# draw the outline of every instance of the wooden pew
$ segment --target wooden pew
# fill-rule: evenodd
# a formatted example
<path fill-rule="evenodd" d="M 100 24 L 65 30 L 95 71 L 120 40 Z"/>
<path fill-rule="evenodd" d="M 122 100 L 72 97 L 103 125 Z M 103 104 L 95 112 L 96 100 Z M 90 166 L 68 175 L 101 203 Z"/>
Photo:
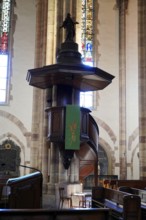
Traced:
<path fill-rule="evenodd" d="M 132 195 L 128 193 L 119 191 L 118 190 L 110 189 L 102 187 L 93 187 L 92 190 L 92 206 L 93 208 L 98 207 L 105 207 L 110 209 L 111 220 L 112 219 L 135 220 L 141 220 L 141 201 L 140 197 L 136 195 Z"/>
<path fill-rule="evenodd" d="M 15 178 L 12 178 L 8 179 L 8 180 L 4 187 L 5 187 L 6 194 L 5 194 L 4 198 L 1 198 L 1 202 L 2 201 L 4 200 L 3 205 L 1 208 L 16 208 L 14 209 L 22 208 L 26 209 L 27 208 L 41 208 L 42 206 L 42 176 L 41 172 L 36 172 L 23 176 Z"/>
<path fill-rule="evenodd" d="M 7 176 L 0 175 L 0 208 L 5 208 L 6 200 L 7 199 L 3 198 L 3 194 L 4 188 L 6 185 L 6 183 L 8 179 L 10 176 L 9 177 Z"/>
<path fill-rule="evenodd" d="M 3 188 L 3 184 L 0 183 L 0 208 L 3 207 L 2 194 Z"/>
<path fill-rule="evenodd" d="M 121 186 L 120 188 L 119 186 L 119 191 L 126 192 L 134 195 L 138 195 L 141 199 L 141 208 L 142 214 L 141 212 L 142 217 L 141 219 L 145 220 L 146 218 L 146 190 L 143 190 L 139 189 L 126 186 Z"/>
<path fill-rule="evenodd" d="M 33 219 L 34 220 L 67 220 L 108 220 L 109 218 L 109 209 L 101 208 L 97 209 L 92 208 L 90 209 L 69 209 L 55 210 L 35 209 L 0 209 L 0 219 L 5 220 L 29 220 Z"/>
<path fill-rule="evenodd" d="M 115 181 L 113 182 L 117 181 L 116 182 L 115 185 L 116 183 L 116 188 L 119 188 L 121 186 L 128 186 L 134 188 L 142 189 L 146 188 L 146 180 L 115 180 L 111 180 L 110 183 L 111 181 L 110 185 L 111 183 L 112 185 L 112 181 Z"/>

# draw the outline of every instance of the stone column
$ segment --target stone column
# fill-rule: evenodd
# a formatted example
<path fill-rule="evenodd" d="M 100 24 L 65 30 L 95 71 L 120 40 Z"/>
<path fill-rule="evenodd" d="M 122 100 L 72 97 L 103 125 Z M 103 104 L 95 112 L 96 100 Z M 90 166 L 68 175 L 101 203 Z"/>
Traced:
<path fill-rule="evenodd" d="M 74 163 L 74 182 L 79 182 L 79 170 L 80 164 L 78 163 L 80 163 L 79 160 L 79 159 L 76 155 L 75 153 L 74 158 L 75 162 Z"/>
<path fill-rule="evenodd" d="M 139 67 L 138 71 L 139 89 L 139 150 L 140 168 L 140 179 L 146 179 L 146 27 L 146 1 L 144 0 L 138 0 L 138 51 L 139 63 L 138 67 Z"/>
<path fill-rule="evenodd" d="M 48 9 L 47 26 L 47 41 L 46 58 L 46 63 L 47 65 L 55 63 L 56 55 L 56 47 L 55 40 L 56 26 L 56 22 L 54 21 L 56 21 L 55 17 L 56 13 L 55 15 L 56 8 L 55 5 L 56 7 L 55 1 L 49 0 L 48 1 Z"/>
<path fill-rule="evenodd" d="M 31 166 L 36 168 L 42 170 L 44 179 L 43 184 L 45 185 L 47 181 L 47 177 L 48 172 L 46 168 L 44 169 L 43 162 L 47 167 L 45 153 L 47 149 L 46 142 L 46 123 L 44 123 L 45 114 L 44 110 L 45 102 L 45 92 L 39 89 L 35 88 L 33 90 L 33 103 L 32 124 L 32 138 L 30 155 L 31 161 Z M 44 65 L 45 65 L 46 59 L 46 40 L 47 20 L 47 5 L 48 1 L 46 0 L 42 1 L 40 0 L 36 0 L 36 48 L 35 52 L 36 56 L 35 57 L 35 67 L 40 67 Z"/>
<path fill-rule="evenodd" d="M 69 183 L 79 183 L 79 159 L 76 154 L 77 153 L 74 153 L 74 157 L 72 159 L 71 164 L 68 170 L 68 179 Z"/>
<path fill-rule="evenodd" d="M 67 173 L 68 171 L 64 169 L 64 166 L 63 165 L 61 156 L 59 156 L 59 183 L 66 182 L 68 182 L 68 178 Z"/>
<path fill-rule="evenodd" d="M 117 4 L 117 5 L 119 9 L 119 148 L 120 168 L 120 179 L 126 179 L 127 177 L 127 167 L 126 148 L 127 143 L 126 136 L 126 10 L 128 5 L 128 1 L 126 0 L 119 0 Z"/>
<path fill-rule="evenodd" d="M 49 158 L 49 176 L 48 189 L 48 193 L 49 195 L 53 195 L 54 196 L 55 194 L 55 184 L 58 183 L 59 179 L 60 172 L 59 167 L 60 167 L 59 150 L 58 143 L 50 143 Z M 53 197 L 52 197 L 53 200 L 55 198 Z M 53 94 L 54 96 L 54 91 Z M 54 98 L 53 100 L 55 100 Z"/>
<path fill-rule="evenodd" d="M 46 64 L 50 64 L 54 63 L 55 59 L 54 60 L 52 56 L 56 56 L 61 44 L 64 40 L 63 41 L 64 38 L 63 31 L 60 30 L 60 27 L 68 12 L 69 13 L 75 13 L 75 11 L 76 1 L 62 0 L 49 0 L 48 7 L 48 16 L 47 47 L 47 55 Z M 69 178 L 68 175 L 68 171 L 64 168 L 59 150 L 59 147 L 61 143 L 51 143 L 50 151 L 49 155 L 50 159 L 49 164 L 50 164 L 49 169 L 49 174 L 48 193 L 51 200 L 49 198 L 49 202 L 52 202 L 55 197 L 52 196 L 57 195 L 57 194 L 57 191 L 55 195 L 55 186 L 57 190 L 57 186 L 58 187 L 60 183 L 67 183 Z M 52 106 L 65 106 L 66 104 L 75 103 L 77 104 L 78 100 L 78 93 L 72 90 L 70 92 L 70 88 L 68 88 L 68 92 L 66 89 L 65 91 L 63 86 L 55 85 L 50 92 L 52 92 L 52 100 L 50 104 L 50 108 Z"/>
<path fill-rule="evenodd" d="M 82 10 L 81 9 L 82 5 L 82 1 L 80 0 L 75 0 L 77 1 L 76 4 L 76 21 L 80 22 L 79 23 L 80 24 L 76 25 L 76 32 L 75 39 L 77 40 L 75 40 L 79 45 L 79 51 L 81 51 L 81 26 L 82 22 L 79 21 L 81 21 L 82 17 Z"/>
<path fill-rule="evenodd" d="M 75 175 L 75 159 L 73 156 L 71 163 L 71 164 L 68 171 L 69 182 L 72 183 L 76 182 L 75 181 L 74 177 L 75 177 L 74 173 Z M 74 153 L 74 155 L 75 155 L 75 154 Z M 78 167 L 78 169 L 79 169 L 79 168 Z"/>
<path fill-rule="evenodd" d="M 48 8 L 47 27 L 47 43 L 46 60 L 46 64 L 49 65 L 55 63 L 56 63 L 56 42 L 55 38 L 57 30 L 56 12 L 57 10 L 57 0 L 51 1 L 53 0 L 48 0 Z M 49 156 L 48 161 L 49 159 L 49 166 L 48 170 L 49 176 L 48 185 L 47 187 L 48 193 L 51 199 L 49 200 L 50 204 L 52 202 L 51 206 L 54 202 L 55 188 L 55 183 L 59 182 L 58 181 L 58 167 L 59 159 L 58 161 L 59 154 L 57 146 L 53 143 L 50 143 Z M 48 107 L 55 106 L 55 85 L 54 87 L 47 90 Z"/>
<path fill-rule="evenodd" d="M 52 195 L 55 194 L 55 183 L 58 183 L 59 169 L 59 157 L 58 146 L 55 146 L 54 142 L 52 145 L 51 143 L 50 150 L 50 167 L 49 171 L 50 175 L 49 181 L 50 179 L 48 186 L 48 193 Z"/>

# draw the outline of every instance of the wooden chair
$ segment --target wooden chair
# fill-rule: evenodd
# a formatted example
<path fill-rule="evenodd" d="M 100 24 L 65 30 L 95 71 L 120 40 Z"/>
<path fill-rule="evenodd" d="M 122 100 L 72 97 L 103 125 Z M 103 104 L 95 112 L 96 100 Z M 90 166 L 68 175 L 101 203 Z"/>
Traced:
<path fill-rule="evenodd" d="M 79 207 L 82 208 L 91 208 L 91 201 L 84 199 L 86 200 L 80 200 L 79 203 Z"/>
<path fill-rule="evenodd" d="M 83 199 L 79 201 L 79 207 L 82 208 L 91 208 L 91 196 L 87 196 L 89 195 L 85 196 L 84 198 L 81 198 Z"/>
<path fill-rule="evenodd" d="M 64 201 L 67 201 L 69 209 L 70 208 L 72 207 L 72 198 L 68 196 L 65 196 L 64 193 L 64 189 L 65 188 L 61 187 L 59 189 L 59 198 L 60 196 L 59 201 L 59 209 L 62 209 L 64 204 Z"/>

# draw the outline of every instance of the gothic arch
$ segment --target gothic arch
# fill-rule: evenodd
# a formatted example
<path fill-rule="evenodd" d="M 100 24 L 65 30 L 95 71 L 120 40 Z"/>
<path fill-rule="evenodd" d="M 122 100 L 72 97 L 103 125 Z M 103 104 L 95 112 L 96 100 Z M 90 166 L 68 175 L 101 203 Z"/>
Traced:
<path fill-rule="evenodd" d="M 108 175 L 108 166 L 109 168 L 108 164 L 108 160 L 109 162 L 107 154 L 102 146 L 99 144 L 98 149 L 98 175 Z"/>
<path fill-rule="evenodd" d="M 110 145 L 103 139 L 99 136 L 99 143 L 100 147 L 102 147 L 106 154 L 108 159 L 108 174 L 114 175 L 115 169 L 115 163 L 116 159 L 115 156 L 114 151 Z M 101 127 L 106 132 L 113 143 L 113 147 L 114 146 L 117 140 L 116 136 L 111 128 L 102 120 L 98 118 L 94 117 L 94 119 L 99 127 Z"/>
<path fill-rule="evenodd" d="M 0 116 L 5 118 L 12 122 L 13 123 L 20 129 L 24 136 L 26 136 L 26 133 L 28 133 L 27 130 L 21 121 L 15 116 L 5 111 L 0 110 Z"/>
<path fill-rule="evenodd" d="M 116 136 L 110 127 L 102 120 L 98 118 L 94 117 L 95 120 L 98 126 L 102 127 L 106 132 L 109 136 L 113 143 L 114 143 L 114 145 L 117 140 Z"/>
<path fill-rule="evenodd" d="M 140 129 L 136 128 L 129 137 L 128 144 L 128 150 L 131 151 L 131 161 L 130 165 L 131 171 L 131 177 L 134 177 L 134 168 L 133 170 L 134 165 L 133 167 L 134 162 L 134 158 L 136 154 L 137 150 L 138 152 L 139 153 L 139 148 L 138 139 L 136 142 L 136 140 L 139 136 L 139 130 Z M 137 156 L 138 156 L 138 160 L 139 158 L 139 154 Z"/>
<path fill-rule="evenodd" d="M 115 167 L 115 163 L 116 159 L 114 153 L 114 152 L 111 147 L 106 141 L 101 138 L 99 138 L 99 145 L 102 149 L 103 147 L 103 149 L 106 154 L 108 159 L 108 174 L 113 175 L 114 175 Z"/>
<path fill-rule="evenodd" d="M 128 150 L 131 150 L 132 148 L 132 143 L 135 141 L 139 134 L 139 130 L 137 127 L 129 137 L 128 144 Z"/>
<path fill-rule="evenodd" d="M 28 132 L 23 123 L 15 116 L 5 111 L 0 110 L 0 117 L 1 117 L 5 118 L 11 122 L 16 125 L 17 129 L 18 127 L 19 129 L 23 135 L 26 139 L 27 147 L 30 148 L 30 144 L 31 132 Z M 22 150 L 23 148 L 24 150 L 24 147 L 20 140 L 13 134 L 13 135 L 9 133 L 8 134 L 10 138 L 11 136 L 12 135 L 14 139 L 21 143 L 21 146 L 23 146 Z M 3 136 L 7 135 L 6 134 L 2 134 L 4 135 L 0 136 L 0 138 Z"/>
<path fill-rule="evenodd" d="M 139 144 L 137 143 L 137 144 L 133 150 L 131 155 L 133 155 L 131 156 L 131 175 L 133 177 L 134 176 L 134 169 L 133 170 L 134 156 L 135 156 L 136 152 L 139 147 Z M 139 159 L 139 153 L 138 154 L 137 156 L 138 156 Z M 138 152 L 139 152 L 139 151 Z"/>

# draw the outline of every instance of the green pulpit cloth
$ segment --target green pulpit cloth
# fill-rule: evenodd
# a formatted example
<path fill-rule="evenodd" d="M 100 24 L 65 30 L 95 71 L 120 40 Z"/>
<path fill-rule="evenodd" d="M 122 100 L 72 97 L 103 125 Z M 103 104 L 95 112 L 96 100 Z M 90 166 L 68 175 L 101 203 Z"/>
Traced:
<path fill-rule="evenodd" d="M 80 148 L 80 108 L 79 106 L 71 105 L 67 105 L 66 108 L 66 116 L 65 133 L 65 149 L 68 150 L 79 150 Z"/>

